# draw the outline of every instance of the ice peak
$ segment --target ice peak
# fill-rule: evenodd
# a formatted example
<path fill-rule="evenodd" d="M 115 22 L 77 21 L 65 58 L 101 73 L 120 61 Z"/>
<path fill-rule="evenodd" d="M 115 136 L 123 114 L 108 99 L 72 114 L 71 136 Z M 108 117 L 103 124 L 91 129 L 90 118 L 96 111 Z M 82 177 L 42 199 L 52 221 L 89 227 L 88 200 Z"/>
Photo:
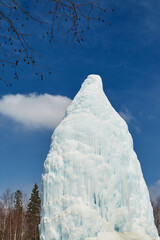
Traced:
<path fill-rule="evenodd" d="M 98 89 L 96 88 L 103 89 L 103 87 L 102 80 L 100 76 L 95 74 L 91 74 L 89 75 L 88 75 L 87 79 L 83 82 L 82 86 L 82 90 L 83 89 L 87 87 L 92 88 Z"/>
<path fill-rule="evenodd" d="M 98 82 L 99 84 L 99 81 L 102 85 L 102 80 L 100 76 L 96 74 L 91 74 L 89 75 L 88 75 L 87 79 L 84 81 Z"/>
<path fill-rule="evenodd" d="M 86 113 L 90 112 L 91 113 L 92 112 L 93 114 L 98 116 L 98 118 L 103 115 L 104 115 L 104 108 L 109 108 L 107 112 L 108 112 L 110 108 L 112 108 L 110 103 L 103 91 L 103 86 L 101 77 L 99 75 L 91 74 L 85 79 L 79 91 L 73 100 L 72 103 L 67 110 L 65 116 L 68 116 L 71 112 L 73 113 L 80 114 L 86 112 Z"/>

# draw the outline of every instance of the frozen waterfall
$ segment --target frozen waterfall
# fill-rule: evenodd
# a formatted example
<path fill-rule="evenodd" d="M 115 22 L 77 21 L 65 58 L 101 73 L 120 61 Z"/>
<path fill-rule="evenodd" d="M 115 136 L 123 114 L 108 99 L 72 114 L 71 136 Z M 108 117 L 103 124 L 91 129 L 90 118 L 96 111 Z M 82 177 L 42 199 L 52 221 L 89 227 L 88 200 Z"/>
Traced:
<path fill-rule="evenodd" d="M 68 108 L 62 121 L 56 129 L 53 134 L 49 153 L 44 164 L 44 172 L 42 176 L 42 205 L 40 229 L 40 239 L 45 240 L 148 240 L 159 239 L 156 228 L 154 224 L 153 213 L 149 197 L 149 193 L 142 174 L 141 167 L 136 154 L 133 149 L 133 141 L 126 123 L 114 109 L 104 93 L 101 78 L 97 75 L 89 75 L 82 85 L 81 89 L 77 94 Z"/>

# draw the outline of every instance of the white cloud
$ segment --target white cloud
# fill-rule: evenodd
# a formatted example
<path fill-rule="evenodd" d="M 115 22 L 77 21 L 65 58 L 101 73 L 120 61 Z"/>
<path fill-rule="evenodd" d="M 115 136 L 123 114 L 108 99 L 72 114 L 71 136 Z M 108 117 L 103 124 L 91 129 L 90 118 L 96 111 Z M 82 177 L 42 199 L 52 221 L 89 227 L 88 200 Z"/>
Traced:
<path fill-rule="evenodd" d="M 154 185 L 149 186 L 149 190 L 151 197 L 152 201 L 154 201 L 154 203 L 159 196 L 160 198 L 160 180 L 158 180 L 158 181 L 153 184 Z"/>
<path fill-rule="evenodd" d="M 128 108 L 124 108 L 124 110 L 119 112 L 119 114 L 127 123 L 129 125 L 134 128 L 134 129 L 138 134 L 142 131 L 141 130 L 138 125 L 137 122 L 136 118 L 134 117 Z"/>
<path fill-rule="evenodd" d="M 120 111 L 119 113 L 122 118 L 129 124 L 131 121 L 135 121 L 135 117 L 133 116 L 129 110 L 130 109 L 125 108 L 124 111 Z"/>
<path fill-rule="evenodd" d="M 18 122 L 24 125 L 29 128 L 46 128 L 53 129 L 56 127 L 63 117 L 66 110 L 71 101 L 72 100 L 66 97 L 57 95 L 58 96 L 53 96 L 48 94 L 44 94 L 38 95 L 34 93 L 30 94 L 24 95 L 20 94 L 12 95 L 7 95 L 3 96 L 0 100 L 0 112 L 1 114 L 11 118 L 17 122 Z"/>

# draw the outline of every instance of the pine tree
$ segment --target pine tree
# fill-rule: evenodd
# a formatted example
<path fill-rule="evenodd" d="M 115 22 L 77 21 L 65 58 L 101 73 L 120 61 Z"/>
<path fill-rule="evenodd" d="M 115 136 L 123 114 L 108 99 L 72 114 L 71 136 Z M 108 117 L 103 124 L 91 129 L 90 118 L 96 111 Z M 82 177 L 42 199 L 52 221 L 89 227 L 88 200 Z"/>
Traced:
<path fill-rule="evenodd" d="M 14 207 L 16 211 L 22 211 L 22 192 L 19 190 L 18 189 L 15 193 L 14 198 Z"/>
<path fill-rule="evenodd" d="M 40 208 L 41 202 L 39 194 L 38 185 L 35 183 L 34 187 L 31 194 L 27 208 L 26 218 L 27 220 L 27 230 L 28 228 L 27 235 L 27 239 L 34 240 L 38 240 L 39 238 L 39 231 L 38 227 L 40 220 Z"/>
<path fill-rule="evenodd" d="M 24 232 L 23 229 L 24 217 L 23 202 L 22 198 L 23 196 L 21 191 L 19 190 L 17 190 L 14 194 L 14 217 L 13 232 L 14 240 L 21 239 L 23 239 Z"/>

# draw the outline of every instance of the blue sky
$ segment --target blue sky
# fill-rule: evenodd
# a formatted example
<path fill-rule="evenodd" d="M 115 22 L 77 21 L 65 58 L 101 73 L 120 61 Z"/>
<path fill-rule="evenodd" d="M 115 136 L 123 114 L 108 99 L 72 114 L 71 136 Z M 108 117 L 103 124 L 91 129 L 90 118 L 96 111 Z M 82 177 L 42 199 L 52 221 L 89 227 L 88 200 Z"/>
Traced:
<path fill-rule="evenodd" d="M 105 92 L 113 106 L 127 122 L 134 141 L 134 147 L 140 161 L 145 179 L 152 192 L 154 197 L 160 190 L 160 175 L 159 171 L 160 167 L 159 153 L 160 149 L 160 128 L 159 123 L 160 111 L 159 107 L 160 99 L 160 40 L 160 2 L 157 0 L 153 1 L 147 0 L 120 0 L 116 1 L 105 1 L 106 7 L 110 6 L 115 9 L 114 13 L 108 15 L 112 23 L 110 27 L 106 22 L 101 24 L 94 21 L 89 32 L 85 36 L 85 40 L 82 46 L 67 44 L 64 38 L 58 40 L 56 43 L 50 44 L 45 40 L 41 41 L 41 34 L 38 29 L 31 42 L 32 46 L 41 54 L 40 65 L 48 69 L 52 72 L 50 77 L 46 74 L 43 81 L 34 75 L 30 67 L 25 65 L 21 67 L 19 77 L 21 78 L 11 87 L 7 87 L 3 84 L 0 85 L 0 157 L 1 164 L 0 185 L 0 191 L 1 195 L 8 187 L 13 191 L 20 189 L 26 192 L 30 192 L 35 182 L 40 185 L 41 174 L 43 170 L 43 164 L 49 148 L 51 136 L 54 128 L 59 121 L 67 105 L 77 92 L 87 75 L 94 73 L 99 74 L 102 78 Z M 12 74 L 8 68 L 7 78 L 10 79 Z M 41 107 L 47 111 L 41 111 Z M 60 96 L 55 98 L 56 94 Z"/>

